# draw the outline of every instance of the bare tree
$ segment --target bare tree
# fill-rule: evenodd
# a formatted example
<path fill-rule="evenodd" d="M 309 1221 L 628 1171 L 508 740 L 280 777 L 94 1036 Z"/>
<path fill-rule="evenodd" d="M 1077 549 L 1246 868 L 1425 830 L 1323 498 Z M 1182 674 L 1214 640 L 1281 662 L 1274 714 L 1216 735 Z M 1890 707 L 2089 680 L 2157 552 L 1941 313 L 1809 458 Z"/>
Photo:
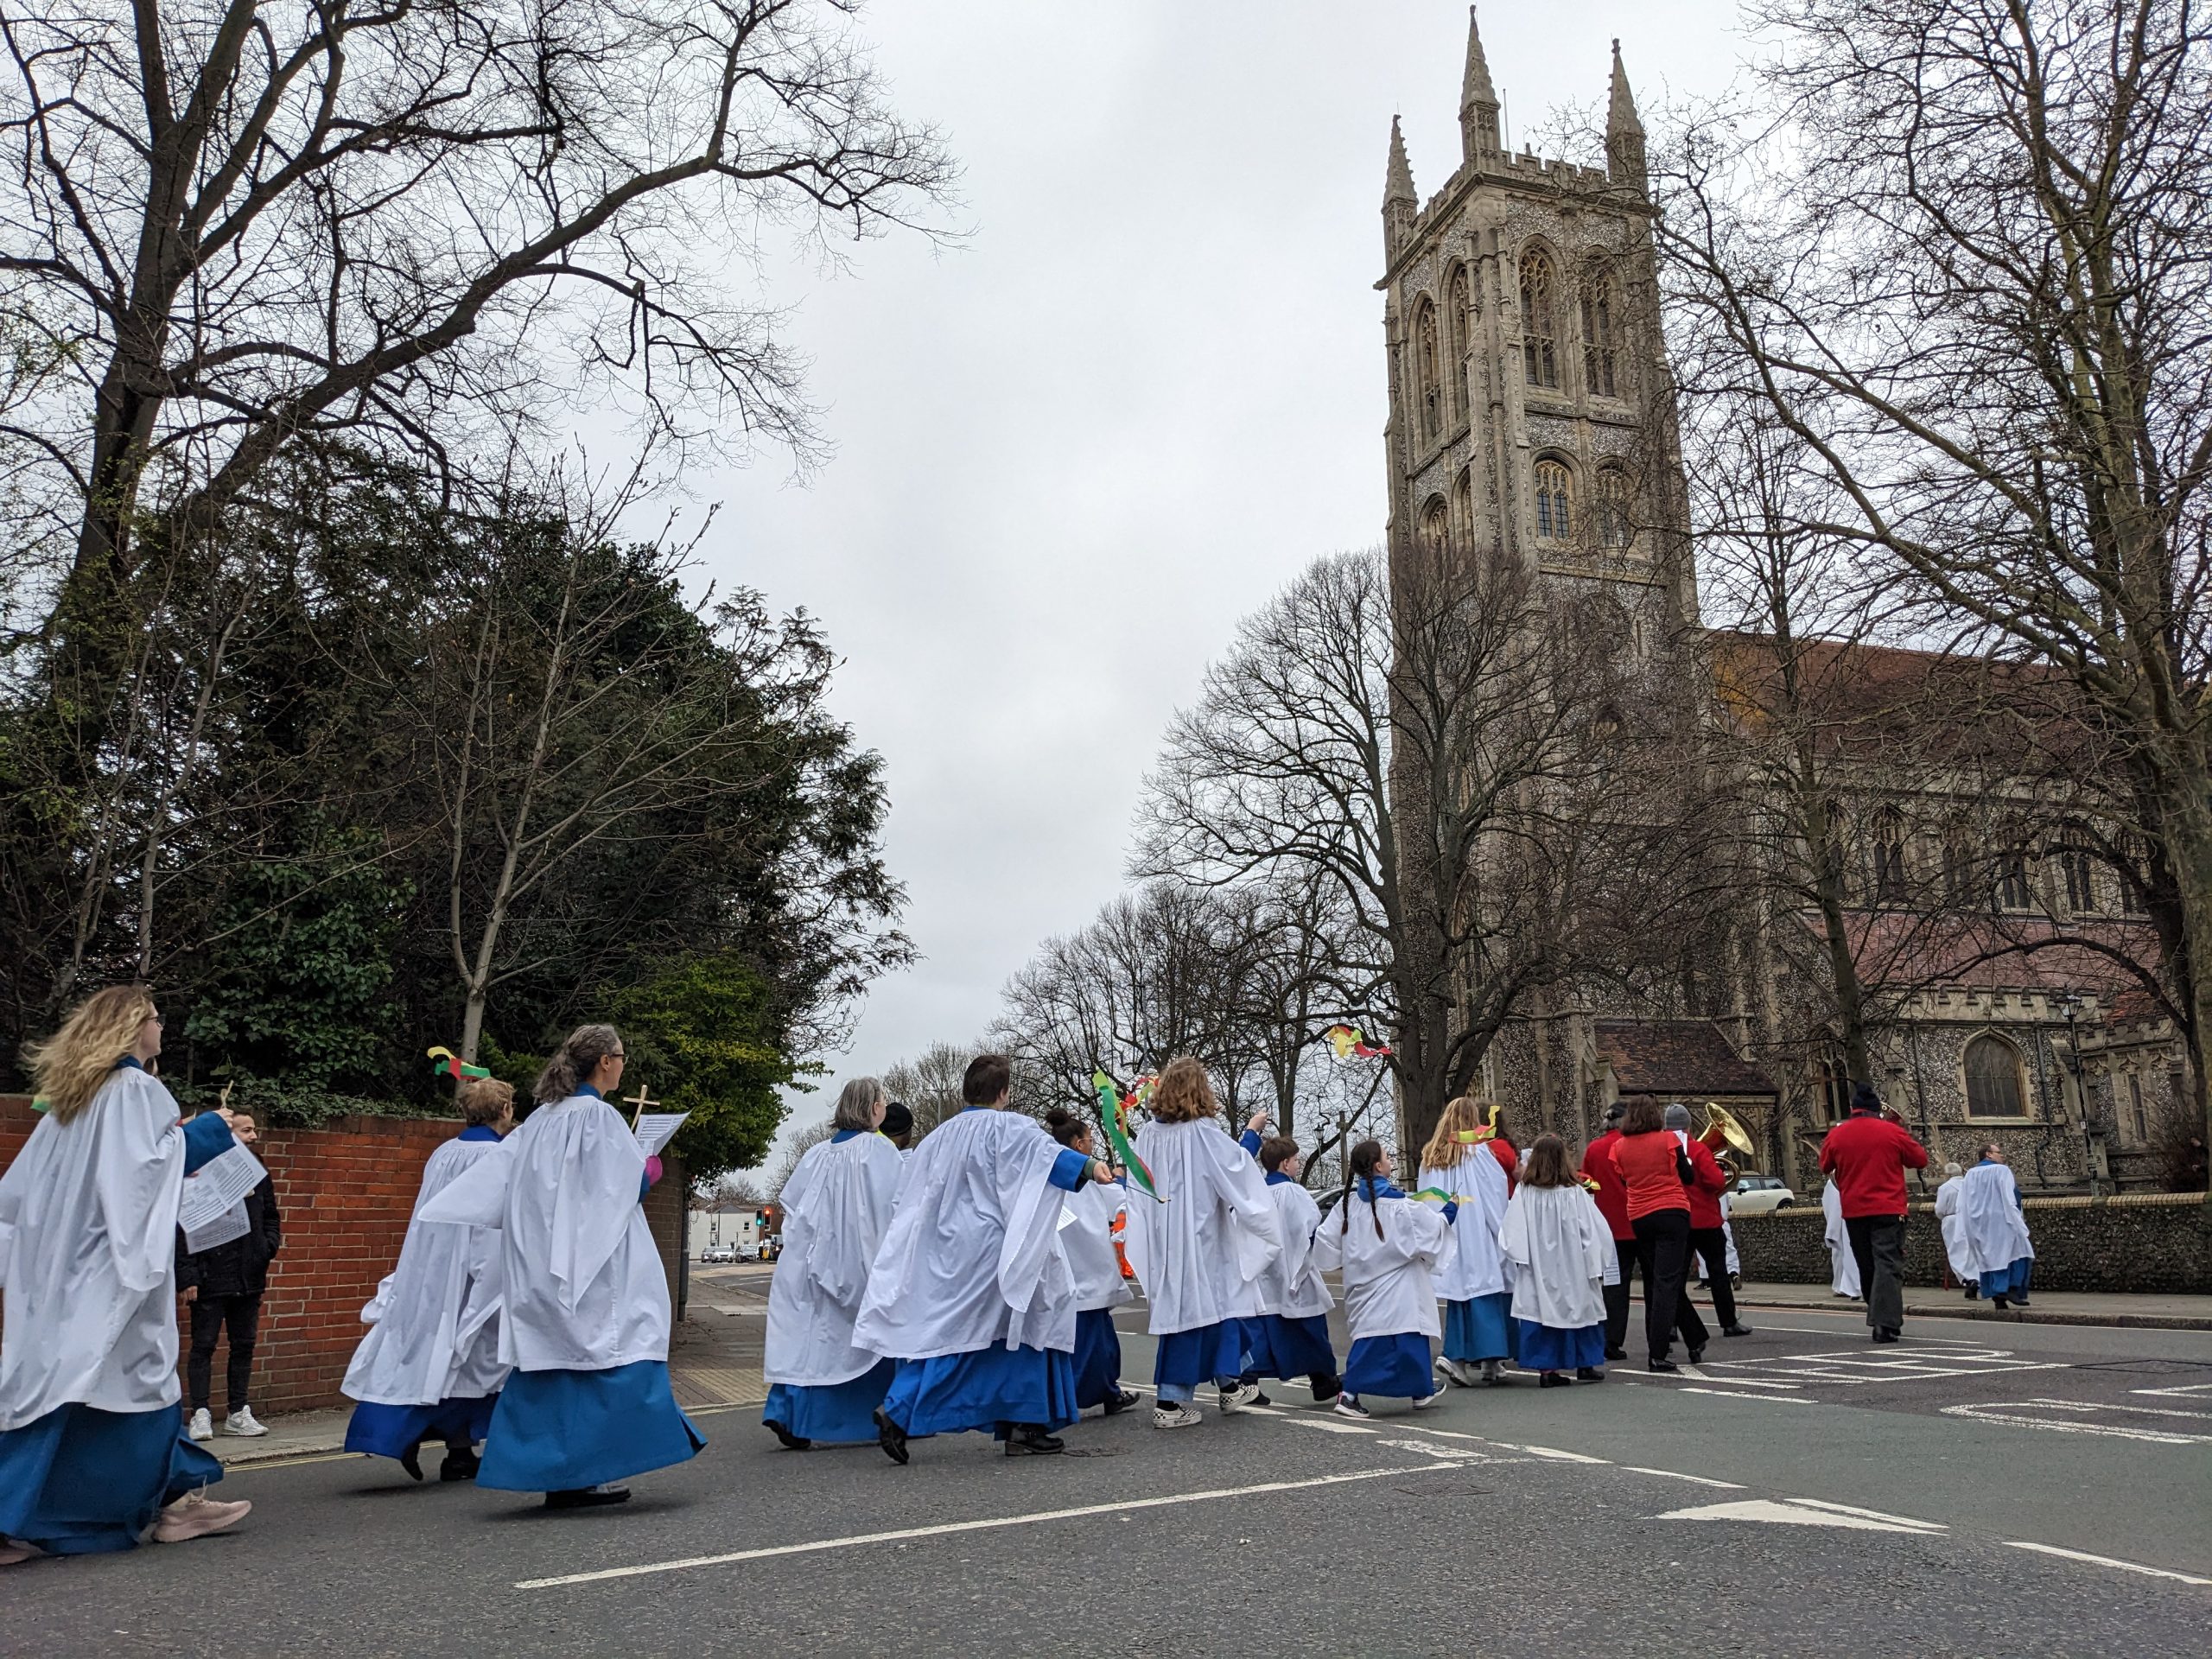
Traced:
<path fill-rule="evenodd" d="M 773 1176 L 770 1189 L 770 1201 L 780 1203 L 782 1193 L 804 1156 L 814 1147 L 830 1141 L 835 1133 L 834 1122 L 826 1121 L 796 1134 L 790 1141 Z"/>
<path fill-rule="evenodd" d="M 2052 0 L 1768 0 L 1753 13 L 1780 38 L 1747 110 L 1694 124 L 1666 173 L 1661 240 L 1691 372 L 1706 388 L 1760 401 L 1826 486 L 1799 529 L 1888 574 L 1924 606 L 1933 626 L 2061 677 L 2101 740 L 2145 842 L 2139 880 L 2192 1054 L 2199 1109 L 2206 1105 L 2204 952 L 2212 950 L 2211 516 L 2212 338 L 2212 27 L 2192 8 L 2152 0 L 2088 8 Z"/>
<path fill-rule="evenodd" d="M 897 1062 L 884 1071 L 881 1077 L 889 1096 L 906 1103 L 914 1118 L 914 1138 L 918 1141 L 964 1109 L 963 1085 L 966 1068 L 982 1047 L 978 1044 L 962 1045 L 941 1042 L 932 1044 L 912 1060 Z"/>

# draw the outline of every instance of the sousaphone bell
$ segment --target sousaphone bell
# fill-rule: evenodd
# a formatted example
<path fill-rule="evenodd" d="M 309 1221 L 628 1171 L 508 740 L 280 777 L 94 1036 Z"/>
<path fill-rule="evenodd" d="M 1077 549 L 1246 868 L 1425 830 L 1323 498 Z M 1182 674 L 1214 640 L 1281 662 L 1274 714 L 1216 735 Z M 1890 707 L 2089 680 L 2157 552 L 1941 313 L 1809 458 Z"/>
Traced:
<path fill-rule="evenodd" d="M 1716 1103 L 1707 1103 L 1707 1122 L 1695 1137 L 1718 1157 L 1733 1157 L 1746 1163 L 1753 1160 L 1755 1144 L 1750 1133 L 1735 1116 Z"/>

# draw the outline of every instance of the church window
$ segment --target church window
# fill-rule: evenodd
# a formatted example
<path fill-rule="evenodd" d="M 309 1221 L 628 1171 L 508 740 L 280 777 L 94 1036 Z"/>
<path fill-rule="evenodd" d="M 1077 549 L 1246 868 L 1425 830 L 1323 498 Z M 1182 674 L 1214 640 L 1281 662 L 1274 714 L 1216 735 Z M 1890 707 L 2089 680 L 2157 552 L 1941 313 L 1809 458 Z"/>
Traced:
<path fill-rule="evenodd" d="M 1425 442 L 1433 442 L 1441 431 L 1441 383 L 1437 321 L 1434 306 L 1425 297 L 1417 308 L 1415 327 L 1416 391 L 1421 436 Z"/>
<path fill-rule="evenodd" d="M 1583 289 L 1581 304 L 1586 385 L 1589 394 L 1611 397 L 1617 396 L 1617 328 L 1618 301 L 1611 274 L 1601 271 L 1591 274 Z"/>
<path fill-rule="evenodd" d="M 2138 1141 L 2148 1141 L 2149 1128 L 2140 1075 L 2131 1072 L 2126 1076 L 2126 1081 L 2134 1136 Z"/>
<path fill-rule="evenodd" d="M 1624 550 L 1632 544 L 1634 536 L 1629 482 L 1625 474 L 1619 468 L 1609 467 L 1599 471 L 1595 505 L 1597 536 L 1600 546 Z"/>
<path fill-rule="evenodd" d="M 1975 876 L 1974 858 L 1964 831 L 1955 828 L 1944 834 L 1942 851 L 1944 902 L 1954 906 L 1971 907 L 1974 901 Z"/>
<path fill-rule="evenodd" d="M 1873 842 L 1873 885 L 1875 903 L 1884 905 L 1902 905 L 1906 900 L 1905 834 L 1903 816 L 1894 808 L 1885 808 L 1876 817 Z"/>
<path fill-rule="evenodd" d="M 1465 381 L 1471 312 L 1469 276 L 1465 265 L 1453 270 L 1447 289 L 1447 338 L 1449 347 L 1447 374 L 1450 408 L 1455 418 L 1465 415 Z"/>
<path fill-rule="evenodd" d="M 2019 1051 L 2008 1041 L 1989 1033 L 1975 1037 L 1965 1046 L 1964 1065 L 1967 1116 L 1976 1117 L 2018 1118 L 2027 1116 L 2024 1071 Z"/>
<path fill-rule="evenodd" d="M 2077 847 L 2067 847 L 2060 849 L 2056 855 L 2064 889 L 2068 911 L 2071 914 L 2093 914 L 2099 909 L 2094 878 L 2094 861 L 2088 849 Z"/>
<path fill-rule="evenodd" d="M 1432 552 L 1440 550 L 1446 544 L 1448 536 L 1448 516 L 1446 502 L 1440 495 L 1428 499 L 1422 510 L 1419 530 L 1420 539 L 1423 547 Z"/>
<path fill-rule="evenodd" d="M 2032 909 L 2034 901 L 2026 853 L 2015 849 L 2005 853 L 1999 858 L 1995 893 L 1996 906 L 2000 911 L 2018 912 Z"/>
<path fill-rule="evenodd" d="M 1572 534 L 1572 498 L 1571 476 L 1566 465 L 1555 460 L 1539 461 L 1534 470 L 1537 536 L 1541 539 L 1567 540 Z"/>
<path fill-rule="evenodd" d="M 1452 531 L 1464 544 L 1472 542 L 1473 512 L 1471 472 L 1464 468 L 1456 477 L 1452 485 L 1450 522 Z"/>
<path fill-rule="evenodd" d="M 1531 250 L 1522 257 L 1519 271 L 1525 378 L 1529 385 L 1554 390 L 1559 386 L 1553 266 L 1542 252 Z"/>

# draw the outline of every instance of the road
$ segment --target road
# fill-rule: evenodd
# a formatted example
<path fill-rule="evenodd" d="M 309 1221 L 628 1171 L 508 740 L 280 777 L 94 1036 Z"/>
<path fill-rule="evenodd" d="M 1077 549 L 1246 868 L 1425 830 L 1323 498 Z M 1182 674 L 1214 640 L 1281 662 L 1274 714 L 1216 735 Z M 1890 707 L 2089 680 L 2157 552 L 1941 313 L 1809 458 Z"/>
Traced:
<path fill-rule="evenodd" d="M 701 1414 L 711 1446 L 689 1465 L 639 1479 L 623 1510 L 552 1516 L 512 1494 L 410 1484 L 391 1464 L 337 1457 L 238 1471 L 222 1490 L 257 1503 L 238 1535 L 89 1561 L 35 1563 L 0 1577 L 0 1648 L 30 1654 L 855 1653 L 1388 1654 L 1570 1651 L 2013 1654 L 2202 1650 L 2212 1595 L 2212 1338 L 2201 1333 L 2018 1325 L 1986 1342 L 1968 1327 L 1920 1321 L 1897 1348 L 1871 1348 L 1855 1312 L 1772 1313 L 1748 1339 L 1715 1344 L 1697 1373 L 1662 1380 L 1622 1365 L 1603 1386 L 1454 1390 L 1417 1415 L 1394 1407 L 1364 1425 L 1318 1412 L 1281 1384 L 1273 1407 L 1165 1435 L 1141 1412 L 1078 1426 L 1065 1459 L 1006 1460 L 979 1435 L 918 1442 L 905 1470 L 868 1448 L 783 1453 L 747 1408 Z M 1123 1312 L 1128 1376 L 1149 1375 L 1141 1308 Z"/>

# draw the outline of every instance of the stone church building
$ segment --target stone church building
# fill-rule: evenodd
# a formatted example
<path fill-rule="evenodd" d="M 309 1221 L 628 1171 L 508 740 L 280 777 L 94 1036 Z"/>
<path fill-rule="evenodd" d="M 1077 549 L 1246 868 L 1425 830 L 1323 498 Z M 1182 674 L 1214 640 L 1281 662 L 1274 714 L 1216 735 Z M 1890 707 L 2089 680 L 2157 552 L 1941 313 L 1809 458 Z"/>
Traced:
<path fill-rule="evenodd" d="M 1701 637 L 1690 696 L 1711 710 L 1713 662 L 1760 644 L 1751 636 L 1701 634 L 1688 494 L 1675 435 L 1675 391 L 1656 314 L 1656 278 L 1643 130 L 1616 43 L 1602 169 L 1510 151 L 1501 143 L 1500 105 L 1478 32 L 1471 26 L 1459 106 L 1461 152 L 1444 183 L 1424 200 L 1394 119 L 1382 207 L 1389 413 L 1386 435 L 1394 562 L 1437 556 L 1448 547 L 1498 547 L 1535 571 L 1548 603 L 1584 607 L 1639 652 L 1662 653 L 1666 641 Z M 1936 1156 L 1971 1164 L 1981 1141 L 2003 1143 L 2024 1188 L 2078 1192 L 2155 1185 L 2184 1075 L 2176 1035 L 2126 974 L 2089 951 L 2037 950 L 1949 971 L 1924 948 L 1862 952 L 1889 995 L 1887 1017 L 1870 1039 L 1878 1087 Z M 1787 916 L 1741 926 L 1729 964 L 1695 991 L 1653 992 L 1637 1006 L 1611 1006 L 1599 995 L 1550 995 L 1503 1033 L 1484 1059 L 1486 1086 L 1524 1130 L 1540 1122 L 1575 1141 L 1599 1132 L 1604 1108 L 1624 1090 L 1726 1104 L 1752 1131 L 1758 1164 L 1814 1200 L 1817 1141 L 1848 1094 L 1839 1055 L 1826 1045 L 1766 928 L 1800 925 Z M 1999 906 L 2139 931 L 2124 885 L 2063 847 L 2039 848 L 2000 884 Z M 1896 777 L 1868 776 L 1868 794 L 1893 798 L 1896 829 L 1869 847 L 1853 897 L 1853 923 L 1869 940 L 1910 927 L 1885 879 L 1944 858 Z M 1882 652 L 1886 672 L 1916 672 L 1913 652 Z"/>

